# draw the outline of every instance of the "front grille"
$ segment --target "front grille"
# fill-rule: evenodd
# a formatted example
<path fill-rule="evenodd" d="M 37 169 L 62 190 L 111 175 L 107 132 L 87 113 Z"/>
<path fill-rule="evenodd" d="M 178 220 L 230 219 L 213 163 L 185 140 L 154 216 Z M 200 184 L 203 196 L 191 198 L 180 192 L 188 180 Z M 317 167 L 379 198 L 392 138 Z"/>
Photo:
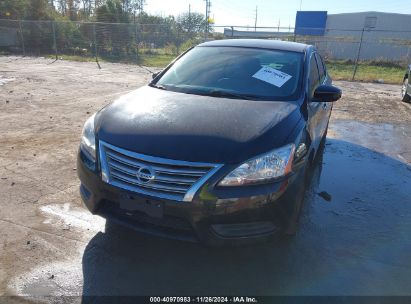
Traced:
<path fill-rule="evenodd" d="M 217 164 L 190 162 L 166 159 L 135 153 L 100 141 L 99 146 L 102 175 L 102 179 L 109 184 L 131 191 L 148 195 L 155 197 L 169 199 L 177 201 L 191 201 L 197 191 L 221 166 Z"/>

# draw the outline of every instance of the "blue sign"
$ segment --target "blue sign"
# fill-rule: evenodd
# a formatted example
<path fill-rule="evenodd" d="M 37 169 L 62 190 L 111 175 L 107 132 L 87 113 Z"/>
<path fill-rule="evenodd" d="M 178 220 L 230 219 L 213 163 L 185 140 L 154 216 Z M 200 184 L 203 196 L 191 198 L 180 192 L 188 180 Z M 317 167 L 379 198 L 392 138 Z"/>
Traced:
<path fill-rule="evenodd" d="M 327 16 L 327 11 L 297 11 L 296 17 L 295 32 L 296 35 L 307 35 L 320 36 L 324 35 L 326 26 Z"/>

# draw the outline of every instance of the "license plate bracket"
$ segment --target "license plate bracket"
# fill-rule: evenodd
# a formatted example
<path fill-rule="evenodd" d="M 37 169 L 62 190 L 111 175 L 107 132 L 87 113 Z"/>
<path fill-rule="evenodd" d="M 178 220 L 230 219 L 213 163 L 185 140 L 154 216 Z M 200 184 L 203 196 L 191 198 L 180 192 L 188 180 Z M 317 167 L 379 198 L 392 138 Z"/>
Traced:
<path fill-rule="evenodd" d="M 164 214 L 164 203 L 160 201 L 142 198 L 136 197 L 126 194 L 121 196 L 122 198 L 120 201 L 120 208 L 129 211 L 137 211 L 142 212 L 152 217 L 158 218 L 162 218 Z"/>

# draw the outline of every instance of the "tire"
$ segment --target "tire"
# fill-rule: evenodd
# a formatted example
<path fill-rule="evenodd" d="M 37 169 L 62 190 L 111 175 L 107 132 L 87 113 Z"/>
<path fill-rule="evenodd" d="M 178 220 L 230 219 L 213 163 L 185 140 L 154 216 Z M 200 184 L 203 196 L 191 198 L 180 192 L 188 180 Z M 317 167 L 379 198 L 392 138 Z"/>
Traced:
<path fill-rule="evenodd" d="M 402 101 L 405 102 L 410 102 L 411 100 L 411 98 L 409 94 L 408 96 L 407 89 L 409 81 L 408 78 L 405 78 L 403 82 L 401 93 Z"/>

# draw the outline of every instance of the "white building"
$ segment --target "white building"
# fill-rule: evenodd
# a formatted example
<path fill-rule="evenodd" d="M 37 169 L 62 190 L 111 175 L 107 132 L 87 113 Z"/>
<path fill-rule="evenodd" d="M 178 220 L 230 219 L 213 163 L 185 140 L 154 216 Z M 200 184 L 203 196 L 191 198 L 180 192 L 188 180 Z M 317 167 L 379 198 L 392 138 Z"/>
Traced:
<path fill-rule="evenodd" d="M 326 28 L 324 36 L 318 38 L 317 47 L 332 58 L 343 59 L 356 59 L 361 42 L 360 60 L 368 60 L 375 59 L 403 61 L 411 62 L 411 15 L 390 13 L 374 12 L 362 12 L 358 13 L 332 14 L 327 16 Z"/>
<path fill-rule="evenodd" d="M 277 30 L 267 31 L 241 31 L 228 28 L 224 30 L 224 35 L 229 38 L 238 38 L 242 37 L 253 38 L 264 38 L 290 40 L 294 40 L 316 45 L 319 50 L 327 57 L 333 59 L 348 59 L 355 60 L 360 50 L 360 60 L 378 60 L 411 62 L 411 15 L 379 12 L 368 12 L 335 14 L 327 15 L 326 12 L 308 12 L 298 12 L 297 17 L 301 19 L 303 25 L 299 26 L 295 32 L 302 34 L 294 37 L 294 32 Z M 323 23 L 320 28 L 316 25 L 315 13 L 322 13 L 326 15 L 326 22 Z"/>

